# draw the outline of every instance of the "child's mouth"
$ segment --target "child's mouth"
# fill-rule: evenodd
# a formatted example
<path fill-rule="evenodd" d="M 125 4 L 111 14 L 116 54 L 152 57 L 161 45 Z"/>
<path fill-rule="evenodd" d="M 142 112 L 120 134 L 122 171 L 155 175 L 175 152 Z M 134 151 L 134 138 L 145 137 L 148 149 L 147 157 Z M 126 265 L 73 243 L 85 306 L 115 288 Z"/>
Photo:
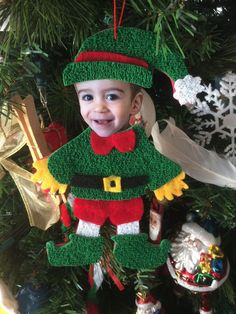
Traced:
<path fill-rule="evenodd" d="M 94 120 L 95 122 L 96 123 L 100 125 L 106 125 L 112 121 L 113 120 Z"/>

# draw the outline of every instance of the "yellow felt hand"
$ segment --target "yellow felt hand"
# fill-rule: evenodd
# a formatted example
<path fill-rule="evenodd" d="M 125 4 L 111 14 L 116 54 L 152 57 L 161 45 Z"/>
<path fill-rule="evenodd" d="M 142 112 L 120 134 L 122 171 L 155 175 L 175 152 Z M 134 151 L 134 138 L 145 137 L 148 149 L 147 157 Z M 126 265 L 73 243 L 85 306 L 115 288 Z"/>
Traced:
<path fill-rule="evenodd" d="M 188 189 L 188 185 L 182 180 L 185 178 L 185 174 L 186 173 L 182 172 L 180 174 L 169 182 L 154 191 L 155 197 L 156 195 L 157 200 L 161 201 L 165 198 L 168 200 L 173 200 L 175 195 L 176 196 L 178 197 L 181 196 L 183 194 L 182 190 L 184 189 Z"/>
<path fill-rule="evenodd" d="M 56 193 L 57 191 L 61 194 L 64 194 L 67 188 L 67 184 L 61 184 L 55 179 L 54 178 L 49 171 L 48 166 L 48 158 L 44 158 L 36 161 L 33 163 L 33 167 L 36 169 L 36 173 L 32 175 L 31 179 L 33 182 L 37 182 L 41 184 L 41 188 L 47 190 L 45 189 L 50 189 L 51 194 L 52 193 Z"/>

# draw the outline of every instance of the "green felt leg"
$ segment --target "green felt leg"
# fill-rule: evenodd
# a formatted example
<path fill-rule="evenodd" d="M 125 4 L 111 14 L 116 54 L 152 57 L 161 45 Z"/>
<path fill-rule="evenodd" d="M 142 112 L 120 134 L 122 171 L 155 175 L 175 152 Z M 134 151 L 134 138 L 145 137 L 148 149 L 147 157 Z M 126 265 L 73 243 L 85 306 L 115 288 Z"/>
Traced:
<path fill-rule="evenodd" d="M 103 252 L 104 242 L 103 237 L 89 237 L 81 236 L 74 234 L 69 234 L 69 242 L 62 246 L 57 246 L 51 241 L 46 244 L 47 251 L 49 263 L 54 266 L 80 266 L 92 264 L 98 262 L 101 257 Z"/>
<path fill-rule="evenodd" d="M 137 235 L 130 234 L 125 235 L 118 235 L 111 237 L 115 242 L 114 255 L 119 262 L 125 267 L 133 269 L 150 269 L 155 268 L 162 265 L 166 262 L 168 253 L 170 248 L 170 241 L 166 240 L 161 241 L 160 245 L 155 245 L 148 242 L 148 236 L 145 234 L 135 234 Z"/>

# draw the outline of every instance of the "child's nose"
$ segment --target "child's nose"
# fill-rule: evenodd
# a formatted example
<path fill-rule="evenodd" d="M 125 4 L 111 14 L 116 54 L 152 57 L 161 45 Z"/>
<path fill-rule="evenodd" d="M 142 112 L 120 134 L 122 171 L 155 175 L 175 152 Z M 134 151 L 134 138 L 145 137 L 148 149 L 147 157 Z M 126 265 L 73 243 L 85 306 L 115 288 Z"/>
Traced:
<path fill-rule="evenodd" d="M 95 111 L 100 112 L 104 112 L 108 111 L 107 105 L 105 101 L 101 99 L 102 100 L 98 100 L 96 104 Z"/>

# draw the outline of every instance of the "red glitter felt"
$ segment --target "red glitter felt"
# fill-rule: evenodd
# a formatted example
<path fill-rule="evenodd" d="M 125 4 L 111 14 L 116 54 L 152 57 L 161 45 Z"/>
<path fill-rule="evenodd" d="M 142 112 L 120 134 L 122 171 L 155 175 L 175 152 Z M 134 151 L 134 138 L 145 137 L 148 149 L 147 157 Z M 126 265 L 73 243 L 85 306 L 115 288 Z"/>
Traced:
<path fill-rule="evenodd" d="M 133 129 L 132 129 L 125 132 L 121 132 L 116 134 L 114 134 L 108 137 L 102 137 L 98 136 L 95 132 L 91 132 L 91 135 L 90 140 L 92 148 L 95 153 L 99 155 L 105 155 L 109 154 L 113 147 L 114 148 L 123 153 L 133 151 L 135 147 L 136 137 L 136 135 Z"/>
<path fill-rule="evenodd" d="M 143 202 L 141 198 L 137 198 L 130 200 L 122 200 L 118 201 L 114 200 L 113 201 L 95 200 L 87 200 L 75 198 L 73 205 L 74 211 L 74 215 L 79 219 L 93 223 L 98 225 L 102 225 L 108 217 L 114 225 L 118 225 L 131 222 L 138 221 L 140 220 L 143 214 Z"/>
<path fill-rule="evenodd" d="M 76 57 L 75 62 L 103 61 L 118 62 L 122 63 L 131 64 L 144 67 L 144 68 L 148 68 L 148 64 L 146 61 L 136 58 L 116 53 L 99 51 L 86 51 L 82 52 Z"/>

